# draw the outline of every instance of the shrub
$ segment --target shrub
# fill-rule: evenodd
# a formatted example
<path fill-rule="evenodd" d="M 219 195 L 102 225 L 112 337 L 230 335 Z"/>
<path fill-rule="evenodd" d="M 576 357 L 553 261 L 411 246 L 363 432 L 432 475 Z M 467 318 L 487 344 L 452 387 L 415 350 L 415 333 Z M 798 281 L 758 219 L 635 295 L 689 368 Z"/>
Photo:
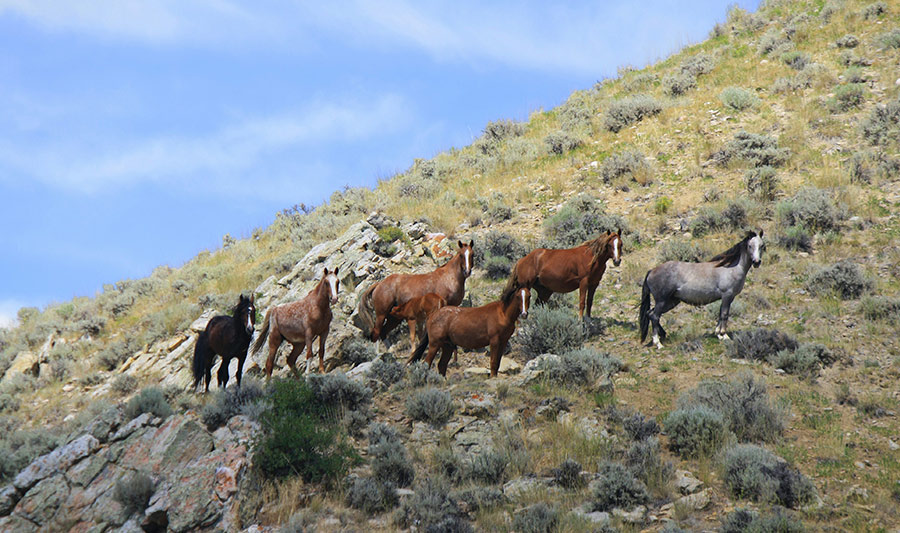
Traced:
<path fill-rule="evenodd" d="M 885 49 L 895 49 L 900 48 L 900 29 L 895 28 L 879 35 L 878 40 L 880 45 Z"/>
<path fill-rule="evenodd" d="M 130 393 L 136 389 L 138 385 L 138 380 L 133 375 L 127 374 L 119 374 L 113 381 L 111 387 L 114 392 L 123 395 Z"/>
<path fill-rule="evenodd" d="M 820 15 L 827 23 L 833 15 L 838 12 L 842 9 L 844 4 L 844 0 L 828 0 L 822 8 L 820 12 Z"/>
<path fill-rule="evenodd" d="M 628 226 L 625 220 L 621 216 L 605 214 L 603 207 L 591 196 L 582 194 L 571 199 L 556 213 L 544 222 L 544 233 L 554 247 L 572 247 L 577 246 L 605 231 L 627 230 Z"/>
<path fill-rule="evenodd" d="M 763 515 L 744 509 L 738 509 L 728 514 L 723 522 L 721 533 L 801 533 L 805 531 L 801 522 L 789 514 L 776 507 L 772 514 Z"/>
<path fill-rule="evenodd" d="M 527 253 L 526 247 L 513 236 L 503 231 L 491 230 L 485 236 L 484 245 L 475 250 L 483 250 L 484 259 L 476 258 L 476 263 L 484 262 L 486 272 L 489 279 L 504 279 L 509 276 L 514 262 Z M 480 252 L 476 251 L 476 256 Z"/>
<path fill-rule="evenodd" d="M 610 132 L 617 133 L 622 129 L 649 117 L 656 115 L 662 111 L 662 104 L 654 98 L 650 96 L 641 94 L 614 101 L 609 104 L 603 115 L 602 119 L 603 127 Z"/>
<path fill-rule="evenodd" d="M 17 411 L 20 407 L 20 403 L 18 399 L 13 395 L 5 393 L 0 393 L 0 413 L 8 411 L 12 413 Z"/>
<path fill-rule="evenodd" d="M 811 59 L 809 55 L 803 52 L 794 51 L 783 53 L 781 57 L 782 62 L 795 70 L 802 70 L 810 63 Z"/>
<path fill-rule="evenodd" d="M 780 246 L 789 250 L 794 250 L 807 252 L 811 252 L 813 248 L 813 241 L 812 236 L 806 228 L 802 225 L 796 226 L 787 226 L 784 230 L 779 232 L 776 236 L 775 242 Z"/>
<path fill-rule="evenodd" d="M 699 76 L 711 72 L 714 66 L 713 57 L 705 53 L 700 53 L 684 59 L 680 67 L 680 71 L 685 74 L 693 76 Z"/>
<path fill-rule="evenodd" d="M 146 474 L 142 472 L 136 472 L 127 477 L 122 477 L 117 480 L 114 489 L 114 497 L 123 507 L 128 515 L 135 513 L 143 513 L 147 506 L 151 497 L 155 491 L 155 485 L 152 479 Z"/>
<path fill-rule="evenodd" d="M 485 127 L 483 133 L 483 137 L 489 141 L 494 143 L 502 141 L 506 139 L 523 135 L 526 129 L 526 124 L 506 119 L 490 122 Z"/>
<path fill-rule="evenodd" d="M 112 341 L 102 350 L 95 355 L 95 360 L 100 367 L 105 370 L 113 370 L 117 368 L 138 349 L 130 339 L 126 341 L 120 339 Z"/>
<path fill-rule="evenodd" d="M 594 384 L 601 378 L 616 372 L 622 368 L 622 364 L 620 360 L 607 354 L 597 352 L 592 349 L 585 348 L 572 350 L 564 353 L 557 359 L 549 359 L 543 360 L 538 368 L 543 371 L 542 378 L 549 382 L 564 386 L 581 386 Z"/>
<path fill-rule="evenodd" d="M 752 374 L 744 373 L 729 381 L 702 381 L 699 386 L 683 395 L 678 402 L 678 406 L 683 409 L 695 406 L 704 406 L 717 412 L 721 415 L 727 426 L 736 436 L 739 441 L 773 441 L 784 432 L 784 413 L 772 405 L 769 400 L 765 383 L 761 380 L 757 381 Z"/>
<path fill-rule="evenodd" d="M 856 299 L 873 289 L 874 284 L 851 259 L 846 259 L 827 267 L 823 268 L 811 275 L 806 284 L 807 289 L 812 293 L 817 295 L 830 294 L 836 294 L 842 299 Z"/>
<path fill-rule="evenodd" d="M 836 40 L 835 44 L 839 48 L 856 48 L 859 44 L 859 40 L 856 36 L 851 34 L 848 34 Z"/>
<path fill-rule="evenodd" d="M 734 160 L 744 161 L 752 166 L 760 167 L 764 166 L 779 167 L 787 161 L 791 152 L 785 148 L 779 148 L 777 140 L 771 136 L 760 134 L 755 134 L 744 131 L 739 131 L 732 140 L 727 143 L 721 150 L 712 155 L 718 164 L 724 165 Z"/>
<path fill-rule="evenodd" d="M 548 134 L 544 139 L 544 142 L 550 154 L 561 155 L 578 147 L 584 144 L 582 140 L 564 131 L 559 130 Z"/>
<path fill-rule="evenodd" d="M 433 388 L 426 388 L 426 389 L 414 392 L 407 400 L 406 405 L 406 413 L 411 418 L 418 421 L 424 421 L 435 426 L 440 426 L 446 423 L 453 414 L 454 408 L 451 396 L 448 392 Z"/>
<path fill-rule="evenodd" d="M 356 365 L 373 360 L 377 355 L 374 347 L 372 343 L 359 337 L 351 336 L 344 339 L 341 343 L 339 349 L 341 356 L 341 361 L 346 364 Z"/>
<path fill-rule="evenodd" d="M 776 50 L 789 43 L 789 40 L 778 30 L 773 28 L 764 34 L 760 39 L 757 49 L 760 55 L 766 55 Z"/>
<path fill-rule="evenodd" d="M 864 138 L 872 145 L 885 145 L 890 141 L 894 141 L 900 138 L 900 100 L 896 100 L 885 105 L 880 105 L 875 107 L 867 118 L 862 121 L 861 126 L 861 130 Z"/>
<path fill-rule="evenodd" d="M 387 389 L 402 379 L 405 371 L 405 367 L 402 363 L 395 361 L 389 361 L 385 359 L 378 359 L 371 365 L 368 377 L 378 382 L 382 388 Z"/>
<path fill-rule="evenodd" d="M 398 502 L 398 497 L 392 484 L 383 482 L 372 477 L 358 477 L 353 480 L 348 489 L 346 499 L 349 506 L 353 508 L 361 510 L 369 514 L 381 512 L 395 508 Z"/>
<path fill-rule="evenodd" d="M 621 464 L 609 462 L 605 462 L 600 465 L 596 480 L 593 484 L 592 497 L 590 504 L 591 511 L 610 511 L 615 508 L 630 509 L 635 506 L 647 503 L 649 498 L 645 485 L 633 476 L 630 471 Z"/>
<path fill-rule="evenodd" d="M 699 457 L 712 455 L 720 449 L 725 441 L 727 433 L 727 426 L 722 416 L 717 412 L 705 406 L 698 406 L 673 411 L 666 419 L 664 424 L 669 440 L 669 449 L 683 458 Z"/>
<path fill-rule="evenodd" d="M 747 208 L 745 203 L 741 201 L 734 201 L 727 204 L 719 213 L 711 208 L 704 208 L 700 210 L 698 214 L 692 221 L 690 226 L 691 232 L 696 238 L 716 231 L 727 230 L 741 230 L 745 228 L 747 224 Z"/>
<path fill-rule="evenodd" d="M 621 177 L 626 176 L 638 183 L 645 185 L 649 184 L 652 180 L 652 170 L 643 153 L 638 150 L 628 150 L 614 154 L 606 158 L 601 165 L 599 172 L 604 181 L 608 183 Z"/>
<path fill-rule="evenodd" d="M 407 370 L 406 379 L 408 386 L 416 388 L 428 385 L 436 385 L 444 382 L 444 378 L 437 372 L 432 369 L 424 362 L 418 362 L 409 366 Z"/>
<path fill-rule="evenodd" d="M 454 494 L 455 499 L 464 503 L 468 512 L 477 512 L 483 510 L 495 508 L 506 503 L 507 500 L 502 491 L 495 488 L 477 486 L 472 488 L 460 491 Z"/>
<path fill-rule="evenodd" d="M 638 441 L 645 440 L 658 434 L 660 430 L 659 425 L 655 419 L 645 417 L 640 413 L 634 413 L 623 420 L 623 426 L 626 433 L 631 440 Z"/>
<path fill-rule="evenodd" d="M 438 447 L 434 452 L 432 457 L 439 474 L 449 481 L 455 484 L 463 480 L 468 474 L 468 466 L 464 463 L 462 458 L 450 447 Z"/>
<path fill-rule="evenodd" d="M 660 262 L 674 261 L 691 262 L 700 262 L 709 254 L 698 245 L 690 241 L 678 240 L 670 240 L 665 242 L 661 245 L 658 257 Z"/>
<path fill-rule="evenodd" d="M 248 414 L 255 411 L 253 406 L 264 398 L 265 392 L 262 386 L 258 381 L 251 379 L 244 379 L 241 386 L 229 389 L 216 391 L 212 401 L 201 409 L 201 420 L 211 432 L 224 425 L 233 417 L 242 414 Z"/>
<path fill-rule="evenodd" d="M 880 1 L 868 5 L 863 9 L 861 13 L 864 19 L 867 20 L 877 18 L 886 13 L 888 9 L 886 3 Z"/>
<path fill-rule="evenodd" d="M 130 420 L 144 413 L 150 413 L 156 416 L 164 419 L 172 414 L 172 410 L 168 403 L 162 390 L 158 387 L 148 387 L 143 389 L 136 395 L 129 400 L 125 408 L 125 413 L 126 419 Z"/>
<path fill-rule="evenodd" d="M 719 95 L 719 99 L 725 107 L 734 111 L 742 111 L 752 107 L 756 107 L 759 103 L 758 97 L 749 91 L 739 87 L 726 87 Z"/>
<path fill-rule="evenodd" d="M 582 470 L 582 465 L 573 459 L 566 459 L 556 468 L 552 472 L 555 484 L 568 489 L 573 489 L 578 488 L 584 485 L 585 481 L 581 474 Z"/>
<path fill-rule="evenodd" d="M 349 466 L 358 461 L 358 456 L 351 446 L 347 443 L 338 421 L 335 405 L 324 403 L 314 392 L 311 384 L 303 380 L 274 380 L 270 386 L 267 409 L 259 415 L 261 432 L 254 443 L 252 463 L 266 476 L 281 477 L 300 475 L 305 482 L 332 481 L 339 478 Z"/>
<path fill-rule="evenodd" d="M 861 305 L 864 316 L 870 320 L 883 320 L 891 322 L 897 321 L 900 314 L 900 298 L 895 298 L 884 296 L 867 296 L 862 300 Z"/>
<path fill-rule="evenodd" d="M 859 66 L 859 67 L 871 65 L 871 61 L 863 57 L 861 57 L 851 50 L 844 50 L 840 55 L 838 60 L 841 65 L 848 66 Z"/>
<path fill-rule="evenodd" d="M 505 481 L 505 475 L 509 462 L 508 457 L 501 453 L 493 449 L 488 449 L 474 456 L 471 462 L 468 473 L 468 477 L 476 481 L 488 484 L 497 484 Z"/>
<path fill-rule="evenodd" d="M 575 92 L 564 104 L 557 109 L 557 114 L 561 128 L 565 131 L 577 134 L 588 134 L 592 133 L 591 123 L 594 113 L 591 103 L 584 98 L 580 96 L 584 93 L 579 92 Z"/>
<path fill-rule="evenodd" d="M 856 66 L 852 66 L 854 67 L 847 68 L 842 75 L 843 75 L 845 81 L 849 83 L 857 84 L 866 82 L 868 78 L 865 73 L 864 70 Z"/>
<path fill-rule="evenodd" d="M 471 531 L 471 527 L 466 529 L 467 524 L 462 521 L 463 514 L 456 502 L 450 495 L 450 491 L 445 482 L 439 479 L 429 478 L 420 483 L 415 489 L 415 494 L 405 499 L 395 517 L 396 524 L 404 529 L 414 525 L 427 531 L 450 531 Z M 447 529 L 440 529 L 437 525 L 443 525 Z M 456 527 L 451 530 L 450 525 Z"/>
<path fill-rule="evenodd" d="M 696 88 L 696 78 L 689 74 L 680 73 L 666 76 L 663 78 L 662 82 L 664 93 L 670 96 L 681 96 L 691 89 Z"/>
<path fill-rule="evenodd" d="M 727 450 L 723 461 L 725 473 L 724 482 L 734 496 L 760 502 L 775 503 L 791 508 L 807 503 L 815 497 L 816 492 L 812 483 L 796 469 L 764 448 L 750 444 L 739 444 Z"/>
<path fill-rule="evenodd" d="M 752 195 L 762 200 L 769 201 L 774 200 L 777 194 L 778 186 L 778 179 L 774 168 L 766 165 L 749 169 L 744 173 L 744 179 L 747 191 Z"/>
<path fill-rule="evenodd" d="M 578 348 L 583 344 L 585 337 L 582 325 L 578 318 L 572 314 L 570 310 L 562 309 L 554 309 L 544 306 L 533 306 L 525 319 L 519 321 L 514 341 L 528 360 L 545 353 L 561 353 Z"/>
<path fill-rule="evenodd" d="M 14 431 L 5 431 L 0 438 L 0 482 L 7 482 L 23 469 L 29 465 L 34 459 L 51 451 L 63 443 L 61 438 L 48 430 L 42 429 L 27 430 L 23 429 L 18 429 Z"/>
<path fill-rule="evenodd" d="M 797 348 L 798 344 L 794 338 L 787 334 L 774 329 L 757 328 L 752 330 L 739 331 L 732 334 L 732 341 L 726 345 L 726 354 L 730 357 L 751 360 L 764 360 L 782 350 L 793 350 Z"/>
<path fill-rule="evenodd" d="M 383 483 L 388 483 L 400 487 L 408 487 L 414 479 L 415 471 L 406 449 L 395 430 L 386 424 L 374 423 L 369 428 L 369 440 L 368 453 L 371 458 L 372 471 L 375 479 Z"/>
<path fill-rule="evenodd" d="M 871 166 L 873 158 L 871 152 L 865 151 L 853 153 L 846 165 L 851 182 L 860 183 L 870 183 L 872 179 L 873 173 Z"/>
<path fill-rule="evenodd" d="M 827 231 L 836 229 L 839 223 L 845 216 L 841 209 L 837 208 L 826 191 L 815 188 L 803 188 L 792 197 L 778 203 L 776 210 L 779 222 L 785 227 L 796 226 L 803 226 L 812 231 Z"/>
<path fill-rule="evenodd" d="M 839 85 L 834 91 L 834 96 L 828 103 L 830 109 L 835 112 L 844 112 L 861 106 L 865 99 L 866 94 L 865 85 L 861 83 L 847 83 L 849 84 Z"/>
<path fill-rule="evenodd" d="M 550 533 L 556 530 L 559 520 L 559 512 L 556 508 L 543 503 L 537 503 L 525 508 L 517 513 L 514 518 L 512 526 L 514 530 L 520 533 Z"/>
<path fill-rule="evenodd" d="M 367 408 L 372 398 L 372 391 L 360 383 L 350 379 L 342 371 L 325 374 L 310 374 L 306 378 L 310 388 L 319 403 L 332 409 L 342 409 L 346 411 L 356 411 Z"/>
<path fill-rule="evenodd" d="M 655 213 L 659 215 L 663 215 L 667 213 L 670 209 L 673 203 L 672 199 L 667 196 L 662 196 L 657 199 L 654 203 L 653 209 Z"/>
<path fill-rule="evenodd" d="M 659 78 L 657 74 L 645 72 L 641 72 L 633 75 L 634 76 L 623 83 L 623 87 L 626 92 L 633 92 L 637 90 L 644 89 L 659 83 Z"/>
<path fill-rule="evenodd" d="M 671 462 L 665 461 L 661 458 L 659 441 L 655 436 L 633 442 L 625 454 L 625 463 L 635 476 L 649 487 L 660 489 L 666 486 L 674 472 L 674 467 Z"/>

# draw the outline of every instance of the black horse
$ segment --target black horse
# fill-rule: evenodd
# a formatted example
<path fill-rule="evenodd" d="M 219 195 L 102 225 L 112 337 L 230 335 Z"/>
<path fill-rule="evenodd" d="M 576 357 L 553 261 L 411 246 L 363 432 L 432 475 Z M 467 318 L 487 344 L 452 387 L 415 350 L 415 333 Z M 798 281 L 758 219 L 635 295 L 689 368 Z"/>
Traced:
<path fill-rule="evenodd" d="M 193 362 L 194 390 L 205 376 L 205 391 L 208 391 L 211 380 L 211 370 L 216 354 L 223 356 L 217 375 L 219 387 L 225 388 L 229 377 L 228 367 L 232 358 L 239 359 L 236 376 L 238 387 L 240 387 L 243 366 L 254 330 L 256 311 L 254 304 L 254 297 L 247 298 L 242 294 L 238 303 L 232 310 L 232 316 L 214 316 L 208 323 L 204 331 L 199 335 L 195 348 Z"/>

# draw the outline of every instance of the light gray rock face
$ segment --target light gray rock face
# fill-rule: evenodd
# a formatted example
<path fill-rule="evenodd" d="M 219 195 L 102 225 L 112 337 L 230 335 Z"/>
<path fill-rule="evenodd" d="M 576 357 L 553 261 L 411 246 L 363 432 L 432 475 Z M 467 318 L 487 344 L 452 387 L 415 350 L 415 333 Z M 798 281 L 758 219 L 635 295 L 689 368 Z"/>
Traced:
<path fill-rule="evenodd" d="M 14 478 L 13 484 L 19 491 L 26 492 L 36 484 L 52 474 L 58 473 L 66 470 L 76 462 L 95 451 L 99 445 L 99 441 L 91 435 L 85 435 L 68 444 L 36 459 Z"/>

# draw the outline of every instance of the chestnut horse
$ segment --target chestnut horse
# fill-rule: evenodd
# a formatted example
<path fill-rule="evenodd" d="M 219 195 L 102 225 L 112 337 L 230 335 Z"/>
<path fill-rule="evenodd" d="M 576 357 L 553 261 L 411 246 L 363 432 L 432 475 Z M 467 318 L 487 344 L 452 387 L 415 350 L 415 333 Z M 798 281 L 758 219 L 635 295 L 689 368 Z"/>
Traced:
<path fill-rule="evenodd" d="M 621 229 L 614 233 L 607 230 L 606 234 L 601 233 L 597 238 L 585 242 L 580 246 L 568 249 L 553 249 L 537 248 L 518 261 L 513 269 L 505 290 L 507 292 L 520 287 L 535 288 L 540 303 L 545 303 L 554 292 L 565 293 L 579 289 L 579 317 L 583 319 L 585 307 L 589 318 L 596 289 L 605 271 L 607 260 L 611 258 L 617 267 L 621 262 L 622 248 Z"/>
<path fill-rule="evenodd" d="M 388 333 L 400 323 L 400 319 L 390 315 L 391 310 L 406 303 L 412 299 L 432 292 L 444 299 L 447 304 L 455 306 L 461 304 L 465 291 L 465 280 L 472 274 L 474 240 L 466 244 L 458 240 L 459 251 L 445 264 L 430 273 L 420 274 L 392 274 L 367 289 L 360 298 L 358 312 L 364 335 L 374 341 L 384 340 Z"/>
<path fill-rule="evenodd" d="M 501 300 L 476 308 L 465 308 L 453 306 L 444 307 L 434 312 L 426 322 L 426 334 L 408 362 L 409 364 L 419 360 L 428 348 L 425 360 L 430 367 L 438 350 L 442 348 L 442 354 L 438 364 L 438 371 L 445 377 L 451 355 L 458 346 L 468 349 L 475 349 L 490 346 L 490 376 L 496 378 L 502 355 L 520 317 L 526 317 L 530 301 L 530 289 L 522 287 L 512 291 L 504 291 Z"/>
<path fill-rule="evenodd" d="M 295 362 L 305 346 L 308 351 L 306 368 L 308 372 L 309 361 L 313 356 L 313 343 L 318 336 L 319 342 L 319 371 L 324 374 L 324 349 L 332 318 L 331 306 L 337 301 L 340 281 L 337 276 L 337 268 L 332 273 L 326 268 L 320 282 L 302 300 L 273 307 L 266 312 L 265 322 L 253 347 L 254 352 L 261 349 L 268 334 L 269 352 L 265 368 L 267 378 L 271 377 L 278 348 L 285 340 L 293 346 L 287 358 L 288 366 L 296 372 Z"/>
<path fill-rule="evenodd" d="M 205 391 L 208 392 L 211 379 L 211 370 L 216 354 L 221 355 L 222 359 L 217 375 L 218 385 L 222 388 L 226 387 L 229 376 L 228 368 L 231 358 L 237 358 L 238 362 L 236 377 L 238 387 L 240 387 L 243 366 L 251 340 L 254 328 L 256 312 L 253 295 L 248 298 L 241 294 L 237 305 L 233 308 L 232 316 L 216 316 L 212 318 L 198 338 L 195 346 L 192 369 L 194 379 L 193 388 L 195 389 L 205 377 Z"/>
<path fill-rule="evenodd" d="M 446 301 L 441 297 L 435 293 L 429 293 L 424 295 L 410 300 L 404 304 L 393 308 L 390 313 L 393 317 L 407 320 L 410 337 L 410 345 L 414 348 L 416 345 L 416 335 L 418 327 L 423 327 L 428 317 L 435 311 L 447 305 Z"/>

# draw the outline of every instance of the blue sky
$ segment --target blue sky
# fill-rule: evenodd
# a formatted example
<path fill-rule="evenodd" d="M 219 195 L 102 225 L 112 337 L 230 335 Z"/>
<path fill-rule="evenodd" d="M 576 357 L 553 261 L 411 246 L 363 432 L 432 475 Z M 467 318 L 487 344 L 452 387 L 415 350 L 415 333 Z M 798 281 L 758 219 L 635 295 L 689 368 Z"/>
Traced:
<path fill-rule="evenodd" d="M 402 0 L 327 2 L 200 0 L 0 0 L 0 325 L 22 305 L 43 305 L 97 292 L 104 283 L 146 275 L 157 265 L 179 266 L 200 251 L 218 247 L 225 232 L 239 237 L 271 222 L 276 212 L 295 203 L 317 204 L 343 185 L 367 185 L 408 167 L 414 157 L 428 157 L 453 146 L 467 145 L 490 119 L 525 119 L 531 111 L 560 104 L 573 90 L 587 88 L 625 64 L 644 65 L 705 37 L 733 0 L 614 2 L 418 2 Z M 753 11 L 759 0 L 738 2 Z"/>

